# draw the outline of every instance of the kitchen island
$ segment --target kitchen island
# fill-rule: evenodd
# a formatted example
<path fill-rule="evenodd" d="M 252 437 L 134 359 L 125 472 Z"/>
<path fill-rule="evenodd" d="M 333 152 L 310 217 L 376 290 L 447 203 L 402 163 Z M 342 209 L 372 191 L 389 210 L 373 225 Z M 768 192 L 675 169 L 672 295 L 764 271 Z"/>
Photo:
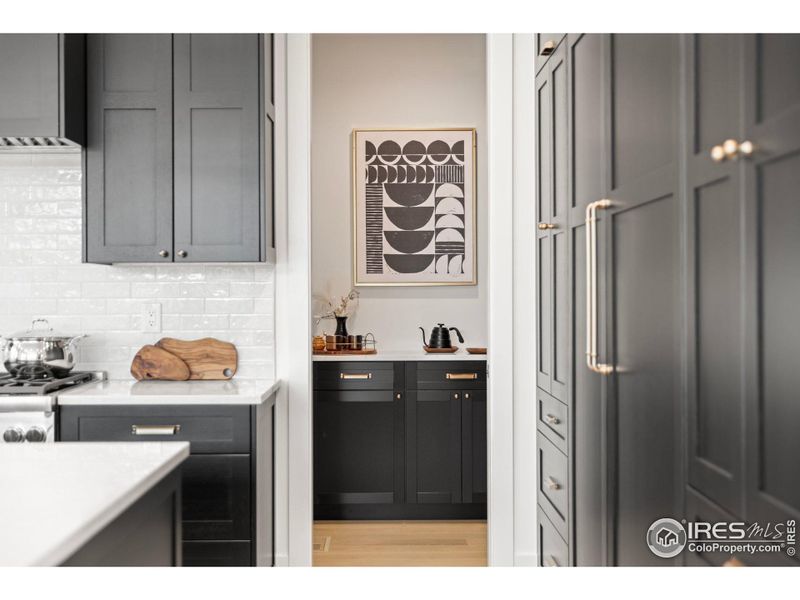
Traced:
<path fill-rule="evenodd" d="M 7 444 L 0 447 L 0 477 L 5 491 L 0 496 L 0 566 L 113 565 L 181 565 L 179 468 L 189 455 L 189 444 L 182 442 L 153 442 L 145 444 L 118 443 Z"/>

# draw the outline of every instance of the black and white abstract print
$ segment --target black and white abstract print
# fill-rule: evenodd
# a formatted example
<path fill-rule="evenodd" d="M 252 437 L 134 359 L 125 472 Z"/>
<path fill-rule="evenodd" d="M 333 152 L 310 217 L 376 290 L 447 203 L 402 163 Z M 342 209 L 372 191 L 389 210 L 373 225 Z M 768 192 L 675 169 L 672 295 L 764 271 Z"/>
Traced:
<path fill-rule="evenodd" d="M 356 217 L 356 285 L 454 284 L 475 284 L 474 195 L 474 129 L 449 130 L 354 131 Z"/>

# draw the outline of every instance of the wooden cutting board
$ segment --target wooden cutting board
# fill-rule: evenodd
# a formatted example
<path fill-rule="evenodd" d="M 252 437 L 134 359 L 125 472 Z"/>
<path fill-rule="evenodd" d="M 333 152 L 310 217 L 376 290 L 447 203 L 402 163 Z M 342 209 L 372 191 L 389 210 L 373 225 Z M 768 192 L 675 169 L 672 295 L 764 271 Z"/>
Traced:
<path fill-rule="evenodd" d="M 236 348 L 233 344 L 213 338 L 206 338 L 188 341 L 171 338 L 163 338 L 157 342 L 156 346 L 171 353 L 186 363 L 190 371 L 189 380 L 220 380 L 231 379 L 237 370 L 238 357 Z"/>
<path fill-rule="evenodd" d="M 171 353 L 154 345 L 144 345 L 137 353 L 132 362 L 130 371 L 133 377 L 138 380 L 165 380 L 184 381 L 190 379 L 190 368 L 182 359 Z"/>

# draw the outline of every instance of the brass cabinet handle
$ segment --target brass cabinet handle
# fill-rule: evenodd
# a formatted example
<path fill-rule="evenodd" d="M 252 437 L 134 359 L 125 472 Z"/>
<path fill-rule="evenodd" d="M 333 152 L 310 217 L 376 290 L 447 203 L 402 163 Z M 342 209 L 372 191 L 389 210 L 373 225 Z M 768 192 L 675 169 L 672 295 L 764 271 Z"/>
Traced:
<path fill-rule="evenodd" d="M 544 566 L 549 567 L 558 567 L 559 565 L 555 558 L 551 556 L 548 556 L 543 559 L 543 562 Z"/>
<path fill-rule="evenodd" d="M 551 414 L 546 414 L 544 418 L 545 422 L 550 425 L 556 425 L 560 423 L 561 422 L 559 418 Z"/>
<path fill-rule="evenodd" d="M 340 380 L 368 380 L 372 379 L 372 373 L 340 373 Z"/>
<path fill-rule="evenodd" d="M 476 373 L 446 373 L 446 380 L 478 380 L 478 374 Z"/>
<path fill-rule="evenodd" d="M 549 489 L 553 490 L 557 490 L 561 489 L 561 484 L 549 475 L 546 480 L 546 484 L 548 488 Z"/>
<path fill-rule="evenodd" d="M 556 225 L 552 223 L 539 222 L 537 226 L 539 230 L 546 230 L 555 229 Z"/>
<path fill-rule="evenodd" d="M 586 352 L 587 367 L 594 372 L 604 375 L 608 375 L 614 371 L 614 366 L 598 363 L 597 348 L 598 327 L 597 316 L 597 209 L 606 209 L 612 206 L 612 202 L 606 198 L 587 204 L 585 225 L 586 245 Z"/>
<path fill-rule="evenodd" d="M 141 436 L 156 436 L 175 435 L 180 431 L 181 427 L 178 423 L 174 425 L 131 425 L 131 431 L 132 435 Z"/>
<path fill-rule="evenodd" d="M 541 47 L 539 52 L 540 56 L 548 56 L 552 54 L 555 49 L 555 40 L 549 40 L 544 42 Z"/>

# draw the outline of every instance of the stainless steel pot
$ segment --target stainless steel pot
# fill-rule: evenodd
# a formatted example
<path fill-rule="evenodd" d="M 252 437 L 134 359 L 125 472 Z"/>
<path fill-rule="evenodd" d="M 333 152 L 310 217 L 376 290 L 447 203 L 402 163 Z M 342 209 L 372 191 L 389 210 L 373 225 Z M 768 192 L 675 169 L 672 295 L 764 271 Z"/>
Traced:
<path fill-rule="evenodd" d="M 7 371 L 13 375 L 40 375 L 46 373 L 56 377 L 62 377 L 69 373 L 75 365 L 75 352 L 78 341 L 87 336 L 83 335 L 75 336 L 63 335 L 53 331 L 46 319 L 36 319 L 29 330 L 3 337 L 0 342 L 4 364 Z"/>

